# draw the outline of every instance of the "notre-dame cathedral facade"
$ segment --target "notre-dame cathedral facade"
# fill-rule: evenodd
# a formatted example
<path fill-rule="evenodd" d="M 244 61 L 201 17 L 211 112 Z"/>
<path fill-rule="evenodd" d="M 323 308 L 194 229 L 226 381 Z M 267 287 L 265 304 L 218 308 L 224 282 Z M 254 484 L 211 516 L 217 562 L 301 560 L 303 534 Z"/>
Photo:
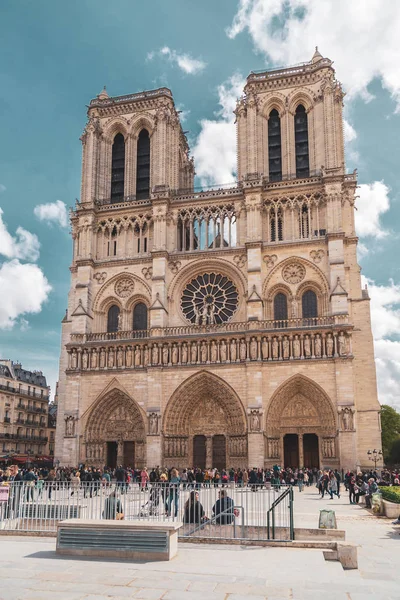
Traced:
<path fill-rule="evenodd" d="M 345 174 L 342 107 L 344 95 L 330 61 L 316 52 L 310 62 L 299 66 L 250 74 L 236 109 L 238 183 L 229 188 L 194 192 L 194 166 L 171 92 L 168 88 L 110 98 L 105 90 L 90 102 L 87 124 L 82 135 L 83 155 L 81 198 L 72 214 L 73 257 L 68 308 L 62 326 L 56 458 L 64 465 L 90 464 L 95 465 L 235 467 L 280 465 L 352 468 L 368 464 L 367 449 L 380 447 L 380 424 L 368 293 L 361 286 L 354 218 L 356 174 Z"/>

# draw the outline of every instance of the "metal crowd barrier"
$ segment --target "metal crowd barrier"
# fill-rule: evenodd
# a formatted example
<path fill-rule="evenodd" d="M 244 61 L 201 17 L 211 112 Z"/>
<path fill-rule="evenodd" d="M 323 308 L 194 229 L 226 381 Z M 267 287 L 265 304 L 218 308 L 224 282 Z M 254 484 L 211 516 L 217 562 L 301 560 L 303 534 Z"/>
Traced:
<path fill-rule="evenodd" d="M 142 487 L 140 483 L 123 483 L 83 482 L 77 485 L 66 482 L 42 482 L 38 485 L 33 485 L 29 482 L 12 482 L 8 485 L 0 485 L 0 529 L 11 531 L 56 532 L 58 521 L 71 518 L 90 519 L 118 519 L 152 521 L 183 521 L 183 526 L 180 531 L 181 538 L 195 537 L 211 539 L 294 540 L 293 510 L 293 489 L 289 486 L 264 484 L 239 487 L 229 484 L 182 484 L 178 486 L 167 483 L 148 484 Z M 198 493 L 198 504 L 191 506 L 194 493 Z"/>

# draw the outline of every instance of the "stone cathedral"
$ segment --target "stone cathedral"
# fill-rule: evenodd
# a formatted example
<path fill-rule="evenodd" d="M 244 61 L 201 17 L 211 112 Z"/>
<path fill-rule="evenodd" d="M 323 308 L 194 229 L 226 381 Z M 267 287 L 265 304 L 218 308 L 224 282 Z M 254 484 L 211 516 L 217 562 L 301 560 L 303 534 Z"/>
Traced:
<path fill-rule="evenodd" d="M 81 138 L 83 149 L 81 197 L 71 215 L 73 250 L 68 308 L 62 326 L 56 458 L 61 465 L 154 466 L 201 467 L 290 466 L 355 468 L 368 465 L 367 449 L 380 447 L 380 425 L 368 291 L 361 288 L 354 220 L 356 173 L 345 174 L 342 107 L 344 94 L 329 60 L 316 51 L 311 61 L 295 67 L 250 73 L 235 112 L 237 132 L 237 184 L 196 192 L 194 188 L 194 166 L 170 89 L 166 88 L 111 98 L 105 89 L 89 103 L 87 123 Z"/>

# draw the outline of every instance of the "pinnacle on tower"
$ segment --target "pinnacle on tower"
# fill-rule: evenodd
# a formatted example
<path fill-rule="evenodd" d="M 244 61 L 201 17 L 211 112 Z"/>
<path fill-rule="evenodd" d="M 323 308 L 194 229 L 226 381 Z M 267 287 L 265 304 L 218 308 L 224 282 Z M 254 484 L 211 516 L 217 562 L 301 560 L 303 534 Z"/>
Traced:
<path fill-rule="evenodd" d="M 108 92 L 107 94 L 106 86 L 104 86 L 102 91 L 98 94 L 97 98 L 101 100 L 106 99 L 110 98 L 109 97 Z"/>
<path fill-rule="evenodd" d="M 318 48 L 318 46 L 316 46 L 315 49 L 314 56 L 313 54 L 312 61 L 310 62 L 315 63 L 322 59 L 323 57 L 319 51 Z"/>

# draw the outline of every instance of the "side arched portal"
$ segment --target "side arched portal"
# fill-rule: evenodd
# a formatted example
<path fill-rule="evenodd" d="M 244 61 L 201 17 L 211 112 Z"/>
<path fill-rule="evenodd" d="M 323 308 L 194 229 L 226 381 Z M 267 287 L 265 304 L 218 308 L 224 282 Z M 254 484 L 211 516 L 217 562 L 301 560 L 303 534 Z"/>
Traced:
<path fill-rule="evenodd" d="M 115 388 L 104 395 L 93 405 L 87 418 L 85 434 L 86 461 L 88 465 L 114 467 L 118 464 L 141 468 L 145 463 L 146 436 L 145 423 L 140 409 L 136 402 L 119 389 Z"/>
<path fill-rule="evenodd" d="M 171 397 L 167 406 L 163 422 L 164 445 L 163 450 L 165 466 L 185 467 L 189 465 L 196 467 L 209 468 L 215 467 L 221 469 L 231 465 L 240 466 L 247 466 L 247 424 L 245 411 L 239 398 L 232 388 L 220 378 L 208 372 L 202 372 L 191 377 L 182 384 Z"/>
<path fill-rule="evenodd" d="M 271 399 L 266 415 L 267 457 L 266 463 L 278 463 L 287 467 L 310 467 L 337 466 L 339 463 L 337 437 L 337 421 L 332 403 L 324 390 L 312 380 L 304 376 L 296 375 L 280 386 Z"/>

